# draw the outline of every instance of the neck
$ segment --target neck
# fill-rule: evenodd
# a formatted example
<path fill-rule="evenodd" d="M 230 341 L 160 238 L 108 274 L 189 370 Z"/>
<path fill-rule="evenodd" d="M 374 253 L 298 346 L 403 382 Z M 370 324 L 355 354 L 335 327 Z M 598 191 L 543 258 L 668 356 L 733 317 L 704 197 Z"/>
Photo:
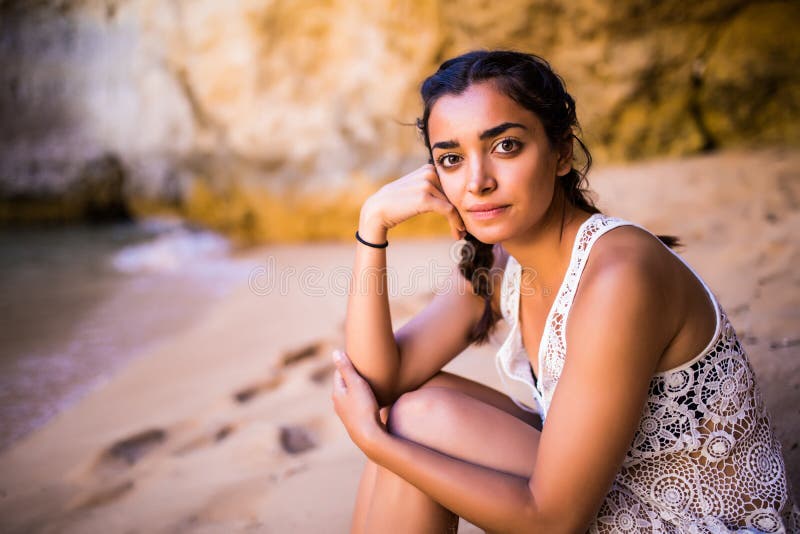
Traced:
<path fill-rule="evenodd" d="M 528 272 L 531 276 L 523 276 L 521 283 L 529 289 L 539 288 L 543 291 L 535 292 L 542 295 L 549 295 L 556 291 L 561 282 L 570 259 L 574 241 L 579 226 L 591 215 L 567 202 L 553 202 L 545 215 L 539 223 L 524 235 L 502 242 L 503 248 L 517 260 L 523 269 L 523 273 Z"/>

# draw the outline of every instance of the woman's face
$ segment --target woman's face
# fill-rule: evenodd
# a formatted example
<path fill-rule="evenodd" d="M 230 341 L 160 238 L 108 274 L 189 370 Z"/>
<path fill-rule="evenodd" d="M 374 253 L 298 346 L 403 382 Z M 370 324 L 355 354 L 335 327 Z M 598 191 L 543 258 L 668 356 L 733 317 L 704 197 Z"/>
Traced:
<path fill-rule="evenodd" d="M 492 83 L 484 82 L 470 85 L 461 95 L 444 95 L 434 105 L 429 116 L 428 129 L 434 163 L 444 192 L 461 216 L 468 231 L 482 242 L 495 243 L 522 236 L 542 221 L 552 202 L 557 175 L 566 174 L 571 168 L 571 153 L 559 153 L 550 143 L 538 116 L 495 89 Z"/>

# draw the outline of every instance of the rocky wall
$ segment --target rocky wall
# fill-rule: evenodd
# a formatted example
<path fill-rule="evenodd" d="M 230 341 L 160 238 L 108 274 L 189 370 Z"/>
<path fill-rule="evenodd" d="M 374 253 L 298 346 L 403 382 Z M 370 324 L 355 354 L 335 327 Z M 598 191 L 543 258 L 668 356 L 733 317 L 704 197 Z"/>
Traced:
<path fill-rule="evenodd" d="M 351 227 L 360 199 L 374 187 L 423 163 L 425 156 L 412 124 L 419 111 L 418 85 L 443 59 L 473 48 L 512 47 L 538 53 L 552 62 L 576 98 L 586 140 L 597 157 L 614 160 L 685 154 L 728 146 L 800 143 L 800 33 L 793 27 L 800 18 L 800 4 L 787 1 L 710 0 L 703 2 L 636 0 L 509 0 L 505 2 L 396 0 L 245 0 L 234 2 L 205 0 L 0 0 L 0 217 L 1 221 L 68 220 L 90 215 L 137 214 L 168 207 L 198 220 L 256 240 L 334 236 Z M 95 187 L 98 169 L 107 169 L 124 202 L 98 202 Z M 321 218 L 335 208 L 342 212 L 342 220 L 314 231 L 307 221 Z M 282 210 L 285 215 L 276 226 L 273 214 Z"/>

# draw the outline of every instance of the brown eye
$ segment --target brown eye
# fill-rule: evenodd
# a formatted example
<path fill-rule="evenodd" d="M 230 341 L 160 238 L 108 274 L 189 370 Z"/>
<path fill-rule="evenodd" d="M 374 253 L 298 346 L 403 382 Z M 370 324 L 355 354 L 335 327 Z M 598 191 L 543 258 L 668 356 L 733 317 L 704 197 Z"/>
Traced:
<path fill-rule="evenodd" d="M 510 153 L 518 150 L 521 145 L 518 141 L 510 138 L 501 140 L 496 146 L 496 149 L 501 153 Z"/>
<path fill-rule="evenodd" d="M 455 165 L 459 162 L 459 156 L 455 154 L 446 154 L 441 156 L 437 161 L 441 167 L 445 168 L 449 168 Z"/>

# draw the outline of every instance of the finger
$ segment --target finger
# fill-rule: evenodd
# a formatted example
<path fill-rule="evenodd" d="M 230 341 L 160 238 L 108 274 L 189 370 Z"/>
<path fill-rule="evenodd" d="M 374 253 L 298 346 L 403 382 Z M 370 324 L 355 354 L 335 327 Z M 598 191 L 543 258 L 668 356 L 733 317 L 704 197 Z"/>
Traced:
<path fill-rule="evenodd" d="M 455 237 L 455 239 L 463 239 L 466 234 L 466 227 L 464 222 L 457 210 L 454 207 L 453 211 L 454 217 L 448 220 Z"/>
<path fill-rule="evenodd" d="M 446 215 L 452 231 L 456 238 L 457 239 L 461 238 L 466 231 L 465 225 L 462 218 L 445 193 L 437 172 L 435 166 L 429 163 L 429 175 L 428 173 L 429 180 L 435 191 L 433 195 L 447 202 L 452 208 L 452 214 Z"/>
<path fill-rule="evenodd" d="M 347 386 L 341 372 L 337 369 L 334 373 L 334 393 L 346 393 L 347 389 Z"/>
<path fill-rule="evenodd" d="M 333 360 L 346 387 L 349 382 L 351 375 L 355 370 L 346 354 L 340 350 L 335 349 L 332 354 Z"/>
<path fill-rule="evenodd" d="M 348 357 L 345 353 L 337 349 L 333 351 L 333 358 L 338 371 L 341 377 L 342 382 L 346 391 L 352 391 L 371 390 L 369 385 L 358 372 Z"/>
<path fill-rule="evenodd" d="M 442 195 L 436 193 L 431 191 L 429 200 L 431 209 L 443 215 L 447 218 L 452 234 L 455 239 L 460 239 L 463 233 L 466 229 L 463 221 L 455 207 Z"/>
<path fill-rule="evenodd" d="M 446 196 L 435 166 L 431 164 L 428 165 L 429 169 L 429 173 L 427 175 L 431 184 L 444 195 Z"/>
<path fill-rule="evenodd" d="M 416 170 L 427 178 L 434 180 L 438 183 L 438 176 L 435 165 L 431 163 L 427 163 Z"/>

